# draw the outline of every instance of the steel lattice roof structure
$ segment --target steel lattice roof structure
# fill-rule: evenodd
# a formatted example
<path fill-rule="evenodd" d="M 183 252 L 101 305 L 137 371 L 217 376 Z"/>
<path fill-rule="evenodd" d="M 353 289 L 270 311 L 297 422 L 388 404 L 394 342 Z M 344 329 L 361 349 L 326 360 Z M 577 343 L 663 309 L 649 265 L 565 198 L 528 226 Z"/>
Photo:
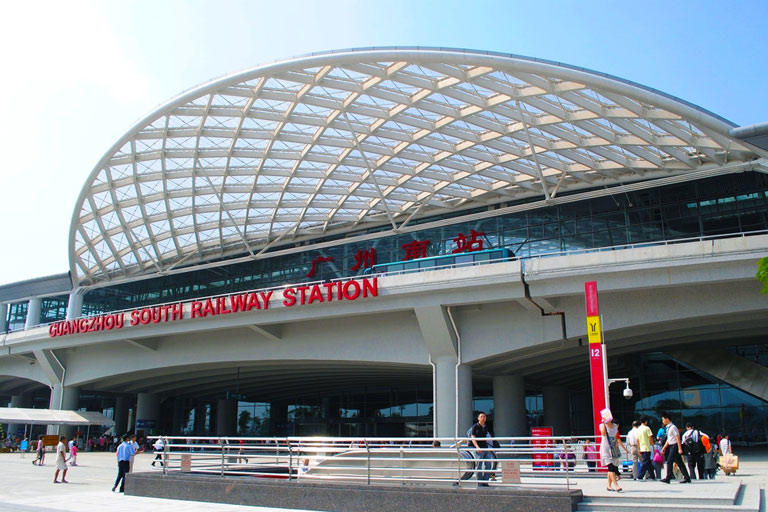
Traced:
<path fill-rule="evenodd" d="M 766 152 L 728 135 L 733 124 L 695 105 L 619 78 L 553 62 L 502 54 L 453 49 L 375 48 L 317 54 L 269 64 L 227 76 L 183 93 L 134 125 L 100 160 L 85 184 L 74 210 L 70 234 L 70 268 L 75 286 L 116 281 L 234 258 L 268 257 L 276 247 L 384 226 L 399 233 L 410 221 L 457 210 L 527 200 L 546 205 L 572 193 L 709 171 L 722 172 L 767 157 Z"/>

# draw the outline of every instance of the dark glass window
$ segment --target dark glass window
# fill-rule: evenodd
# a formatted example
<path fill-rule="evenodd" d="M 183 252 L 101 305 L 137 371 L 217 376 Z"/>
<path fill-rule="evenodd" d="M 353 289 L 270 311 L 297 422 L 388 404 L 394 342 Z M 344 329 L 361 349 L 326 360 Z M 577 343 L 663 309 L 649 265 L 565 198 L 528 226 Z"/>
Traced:
<path fill-rule="evenodd" d="M 484 249 L 509 248 L 520 258 L 568 251 L 660 242 L 706 236 L 719 236 L 750 231 L 768 230 L 768 175 L 760 173 L 743 173 L 659 188 L 632 192 L 571 203 L 435 228 L 364 242 L 288 255 L 149 279 L 90 291 L 84 296 L 83 313 L 89 315 L 155 304 L 189 300 L 203 296 L 227 294 L 248 290 L 274 287 L 314 280 L 328 280 L 362 274 L 363 270 L 352 271 L 357 251 L 375 248 L 377 264 L 394 263 L 409 268 L 427 267 L 431 264 L 400 263 L 405 255 L 402 245 L 417 240 L 430 240 L 426 256 L 450 255 L 456 244 L 454 240 L 460 232 L 469 237 L 471 230 L 483 233 Z M 411 221 L 410 226 L 483 210 L 473 210 Z M 313 277 L 307 279 L 312 260 L 318 256 L 332 257 L 333 261 L 319 264 Z M 13 325 L 23 324 L 23 311 L 14 312 Z M 61 314 L 57 306 L 52 306 L 51 319 Z M 353 235 L 377 232 L 387 227 L 358 232 Z"/>
<path fill-rule="evenodd" d="M 41 300 L 41 314 L 40 323 L 43 324 L 51 323 L 66 319 L 66 313 L 69 299 L 69 295 L 63 295 L 61 296 L 45 298 Z"/>
<path fill-rule="evenodd" d="M 7 327 L 8 331 L 23 330 L 26 323 L 28 307 L 28 302 L 23 302 L 19 303 L 15 303 L 9 304 L 8 322 Z"/>

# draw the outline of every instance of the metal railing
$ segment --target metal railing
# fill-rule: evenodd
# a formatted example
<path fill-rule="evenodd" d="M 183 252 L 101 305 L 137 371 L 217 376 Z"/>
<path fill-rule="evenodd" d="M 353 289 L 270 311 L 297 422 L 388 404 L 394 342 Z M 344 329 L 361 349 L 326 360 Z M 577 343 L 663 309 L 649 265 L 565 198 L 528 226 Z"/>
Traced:
<path fill-rule="evenodd" d="M 366 484 L 437 484 L 488 483 L 494 486 L 545 486 L 562 485 L 570 489 L 572 477 L 598 476 L 599 445 L 594 438 L 556 437 L 497 437 L 484 440 L 492 447 L 480 451 L 466 438 L 349 438 L 327 437 L 163 437 L 164 446 L 162 471 L 198 473 L 226 477 L 253 477 L 298 480 L 353 481 Z"/>

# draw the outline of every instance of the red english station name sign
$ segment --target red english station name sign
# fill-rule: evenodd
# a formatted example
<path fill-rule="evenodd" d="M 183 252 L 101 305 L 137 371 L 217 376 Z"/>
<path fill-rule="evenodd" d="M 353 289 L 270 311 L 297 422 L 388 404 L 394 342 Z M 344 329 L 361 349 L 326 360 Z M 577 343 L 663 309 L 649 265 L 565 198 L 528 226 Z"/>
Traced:
<path fill-rule="evenodd" d="M 132 326 L 165 323 L 196 318 L 269 309 L 274 290 L 263 292 L 249 292 L 186 302 L 139 308 L 128 311 L 104 314 L 96 316 L 56 322 L 49 325 L 49 337 L 57 337 L 75 334 L 122 329 L 127 324 Z M 358 299 L 378 296 L 378 277 L 354 279 L 317 284 L 285 287 L 282 291 L 282 306 L 287 307 L 301 306 L 334 301 L 353 301 Z"/>

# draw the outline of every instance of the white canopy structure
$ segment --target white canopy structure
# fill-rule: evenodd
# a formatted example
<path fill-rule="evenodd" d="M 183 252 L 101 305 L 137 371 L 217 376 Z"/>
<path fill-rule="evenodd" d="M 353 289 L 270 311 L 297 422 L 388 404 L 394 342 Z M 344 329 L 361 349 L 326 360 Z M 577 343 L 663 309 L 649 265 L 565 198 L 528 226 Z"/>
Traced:
<path fill-rule="evenodd" d="M 113 426 L 115 422 L 103 414 L 98 412 L 86 411 L 78 411 L 47 409 L 17 408 L 9 407 L 7 408 L 0 408 L 0 423 L 31 425 L 92 425 Z"/>
<path fill-rule="evenodd" d="M 75 287 L 117 281 L 235 257 L 262 258 L 275 246 L 313 242 L 324 236 L 359 234 L 370 228 L 402 230 L 413 220 L 466 209 L 537 200 L 546 205 L 565 195 L 663 178 L 743 171 L 768 153 L 728 134 L 735 125 L 696 106 L 651 89 L 607 75 L 557 63 L 509 55 L 463 50 L 408 48 L 380 48 L 323 53 L 270 64 L 227 76 L 182 94 L 138 122 L 99 161 L 82 190 L 73 215 L 70 236 L 70 268 Z"/>

